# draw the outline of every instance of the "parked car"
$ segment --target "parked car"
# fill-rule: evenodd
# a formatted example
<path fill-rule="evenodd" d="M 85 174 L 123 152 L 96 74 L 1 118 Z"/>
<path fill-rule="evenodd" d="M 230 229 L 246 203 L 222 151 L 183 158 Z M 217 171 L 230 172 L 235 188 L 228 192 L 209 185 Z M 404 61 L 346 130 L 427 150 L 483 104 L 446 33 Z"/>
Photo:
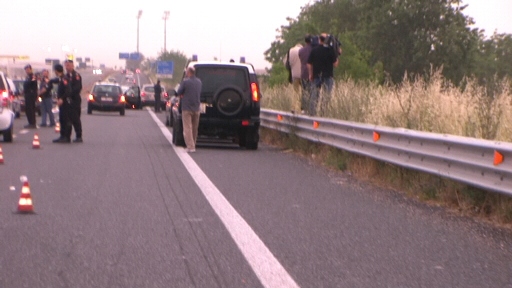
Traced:
<path fill-rule="evenodd" d="M 13 80 L 7 77 L 6 78 L 8 86 L 9 97 L 11 98 L 12 104 L 12 109 L 15 114 L 15 118 L 20 118 L 21 112 L 21 106 L 19 96 L 20 95 L 15 84 Z"/>
<path fill-rule="evenodd" d="M 12 109 L 12 103 L 11 98 L 9 94 L 9 88 L 7 80 L 5 74 L 2 72 L 0 72 L 0 134 L 2 134 L 4 142 L 13 142 L 13 126 L 15 115 Z"/>
<path fill-rule="evenodd" d="M 121 116 L 125 116 L 125 106 L 126 102 L 125 97 L 122 92 L 121 88 L 118 84 L 110 83 L 104 83 L 100 82 L 95 84 L 88 98 L 87 114 L 92 114 L 92 110 L 105 111 L 114 111 L 119 112 Z"/>
<path fill-rule="evenodd" d="M 206 62 L 192 61 L 186 67 L 194 67 L 198 78 L 202 80 L 202 88 L 200 97 L 201 105 L 201 112 L 198 131 L 199 136 L 221 139 L 231 139 L 242 147 L 253 150 L 258 149 L 260 120 L 260 103 L 261 95 L 258 81 L 254 67 L 250 64 L 242 63 Z M 173 144 L 184 146 L 182 118 L 180 109 L 175 109 L 171 106 L 173 133 Z M 172 90 L 171 96 L 177 96 L 176 90 Z"/>
<path fill-rule="evenodd" d="M 142 87 L 141 96 L 142 106 L 147 106 L 154 107 L 155 103 L 155 95 L 154 84 L 144 84 Z M 169 98 L 169 94 L 165 91 L 165 87 L 161 85 L 162 89 L 161 102 L 161 106 L 162 110 L 164 110 L 166 106 L 166 102 Z"/>
<path fill-rule="evenodd" d="M 126 102 L 126 106 L 127 108 L 136 109 L 142 109 L 142 106 L 139 101 L 140 95 L 140 87 L 136 85 L 133 86 L 128 88 L 124 93 L 125 98 Z"/>

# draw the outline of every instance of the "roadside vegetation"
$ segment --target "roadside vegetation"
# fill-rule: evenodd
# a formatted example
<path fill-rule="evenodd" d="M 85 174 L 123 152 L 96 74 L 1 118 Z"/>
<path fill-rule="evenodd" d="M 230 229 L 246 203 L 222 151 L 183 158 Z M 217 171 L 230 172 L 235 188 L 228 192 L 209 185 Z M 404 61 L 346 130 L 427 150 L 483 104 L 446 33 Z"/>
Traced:
<path fill-rule="evenodd" d="M 262 107 L 286 111 L 300 111 L 300 96 L 287 83 L 287 71 L 282 63 L 289 48 L 302 42 L 305 34 L 332 33 L 341 40 L 343 49 L 339 67 L 335 69 L 336 82 L 331 101 L 322 116 L 350 121 L 508 142 L 512 142 L 512 35 L 495 33 L 488 38 L 484 31 L 477 28 L 472 18 L 464 13 L 463 1 L 447 0 L 384 0 L 336 0 L 332 1 L 317 1 L 304 7 L 297 17 L 288 19 L 289 24 L 279 28 L 277 37 L 265 54 L 272 66 L 262 81 Z M 301 139 L 296 136 L 263 129 L 262 138 L 266 142 L 291 149 L 332 168 L 349 172 L 358 178 L 370 181 L 382 187 L 398 190 L 412 197 L 456 210 L 466 215 L 476 216 L 500 224 L 512 224 L 512 197 L 485 191 L 439 177 L 406 169 Z"/>

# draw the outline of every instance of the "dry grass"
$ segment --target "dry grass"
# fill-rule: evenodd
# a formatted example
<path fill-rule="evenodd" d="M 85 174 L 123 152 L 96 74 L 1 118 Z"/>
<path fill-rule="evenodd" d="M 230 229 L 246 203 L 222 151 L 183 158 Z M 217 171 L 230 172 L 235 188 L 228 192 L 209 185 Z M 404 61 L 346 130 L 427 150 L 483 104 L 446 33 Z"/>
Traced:
<path fill-rule="evenodd" d="M 321 116 L 351 121 L 394 127 L 401 127 L 416 130 L 457 135 L 501 141 L 512 142 L 512 95 L 511 84 L 507 81 L 502 81 L 492 94 L 472 80 L 468 80 L 465 90 L 463 90 L 445 82 L 439 71 L 432 73 L 428 80 L 421 78 L 411 81 L 405 81 L 399 85 L 380 85 L 373 83 L 359 83 L 349 80 L 336 83 L 331 100 L 325 112 Z M 264 90 L 263 107 L 285 111 L 300 110 L 299 97 L 290 86 Z"/>
<path fill-rule="evenodd" d="M 470 79 L 464 90 L 445 83 L 439 72 L 433 72 L 428 79 L 417 79 L 413 81 L 405 81 L 398 86 L 357 83 L 351 80 L 336 83 L 331 101 L 323 116 L 337 119 L 424 131 L 512 142 L 512 87 L 508 81 L 504 81 L 491 93 Z M 292 149 L 309 157 L 313 154 L 322 163 L 336 169 L 349 171 L 358 178 L 370 181 L 382 187 L 395 189 L 420 200 L 443 205 L 466 215 L 470 215 L 501 224 L 512 224 L 512 197 L 491 193 L 436 176 L 406 169 L 303 140 L 294 135 L 283 135 L 277 132 L 264 129 L 262 139 L 267 142 Z M 264 90 L 263 107 L 286 111 L 300 109 L 299 97 L 290 86 Z"/>

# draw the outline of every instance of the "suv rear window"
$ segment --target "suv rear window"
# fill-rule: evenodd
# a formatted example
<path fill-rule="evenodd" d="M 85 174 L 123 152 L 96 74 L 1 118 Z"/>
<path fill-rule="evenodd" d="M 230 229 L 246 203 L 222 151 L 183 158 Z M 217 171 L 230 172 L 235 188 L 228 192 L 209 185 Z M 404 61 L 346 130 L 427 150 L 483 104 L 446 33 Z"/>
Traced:
<path fill-rule="evenodd" d="M 196 76 L 201 80 L 202 84 L 202 93 L 213 94 L 219 89 L 227 85 L 231 85 L 235 86 L 239 88 L 245 92 L 249 90 L 249 86 L 247 76 L 247 72 L 245 68 L 240 67 L 220 67 L 218 66 L 212 67 L 196 65 Z"/>
<path fill-rule="evenodd" d="M 4 83 L 4 79 L 1 79 L 4 77 L 0 78 L 0 90 L 7 90 Z M 0 77 L 2 76 L 1 74 Z"/>
<path fill-rule="evenodd" d="M 120 94 L 122 93 L 120 87 L 111 85 L 96 85 L 94 88 L 93 93 L 115 93 Z"/>
<path fill-rule="evenodd" d="M 146 86 L 145 88 L 144 86 L 144 91 L 147 92 L 154 93 L 154 87 L 152 86 Z"/>

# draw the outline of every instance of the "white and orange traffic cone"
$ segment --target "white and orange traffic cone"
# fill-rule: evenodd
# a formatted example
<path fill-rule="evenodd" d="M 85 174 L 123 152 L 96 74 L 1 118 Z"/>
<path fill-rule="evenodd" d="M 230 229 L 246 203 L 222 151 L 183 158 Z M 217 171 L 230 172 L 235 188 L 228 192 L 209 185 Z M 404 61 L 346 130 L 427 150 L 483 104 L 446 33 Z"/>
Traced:
<path fill-rule="evenodd" d="M 55 126 L 55 131 L 56 133 L 60 133 L 60 128 L 61 130 L 60 125 L 60 124 L 58 121 Z"/>
<path fill-rule="evenodd" d="M 0 164 L 4 164 L 4 160 L 3 153 L 1 146 L 0 147 Z"/>
<path fill-rule="evenodd" d="M 32 148 L 35 149 L 39 149 L 40 147 L 40 143 L 39 138 L 37 132 L 36 134 L 35 132 L 34 137 L 32 144 Z"/>
<path fill-rule="evenodd" d="M 20 200 L 19 198 L 18 207 L 18 212 L 21 213 L 32 213 L 34 212 L 33 208 L 33 204 L 29 186 L 28 179 L 25 177 L 21 191 Z"/>

